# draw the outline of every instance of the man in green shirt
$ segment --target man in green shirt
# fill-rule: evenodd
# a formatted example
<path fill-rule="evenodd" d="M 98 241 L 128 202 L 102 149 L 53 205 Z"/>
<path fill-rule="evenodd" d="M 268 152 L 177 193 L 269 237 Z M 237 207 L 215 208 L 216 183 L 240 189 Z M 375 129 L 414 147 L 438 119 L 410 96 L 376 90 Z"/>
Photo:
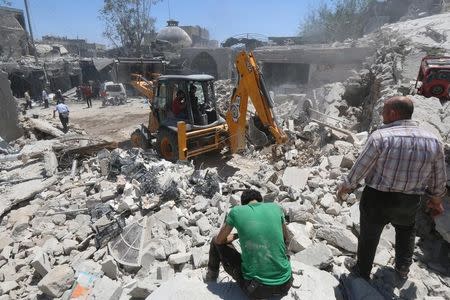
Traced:
<path fill-rule="evenodd" d="M 232 207 L 218 235 L 212 240 L 209 255 L 208 270 L 204 280 L 210 281 L 218 278 L 220 261 L 226 272 L 235 279 L 246 295 L 252 298 L 264 298 L 285 295 L 289 290 L 293 281 L 290 263 L 286 254 L 285 238 L 286 234 L 283 212 L 280 206 L 274 203 L 262 203 L 262 195 L 256 190 L 245 190 L 241 197 L 241 206 Z M 242 255 L 232 247 L 231 242 L 239 237 Z M 234 226 L 237 230 L 238 234 L 230 234 Z"/>

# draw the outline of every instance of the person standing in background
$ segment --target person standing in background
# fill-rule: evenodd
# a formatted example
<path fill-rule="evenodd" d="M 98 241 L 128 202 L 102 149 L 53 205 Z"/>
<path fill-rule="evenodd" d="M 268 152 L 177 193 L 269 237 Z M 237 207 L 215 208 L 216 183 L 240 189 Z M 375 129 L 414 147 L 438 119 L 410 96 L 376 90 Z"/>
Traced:
<path fill-rule="evenodd" d="M 44 103 L 44 108 L 49 108 L 49 102 L 48 95 L 45 89 L 45 87 L 42 91 L 42 99 Z"/>

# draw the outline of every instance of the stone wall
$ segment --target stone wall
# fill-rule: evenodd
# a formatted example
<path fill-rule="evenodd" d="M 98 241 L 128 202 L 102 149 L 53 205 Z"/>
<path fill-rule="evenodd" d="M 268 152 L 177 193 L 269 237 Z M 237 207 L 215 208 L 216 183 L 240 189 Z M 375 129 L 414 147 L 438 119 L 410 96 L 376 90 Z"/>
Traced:
<path fill-rule="evenodd" d="M 17 108 L 17 104 L 12 94 L 10 87 L 10 83 L 8 79 L 7 73 L 0 71 L 0 136 L 7 141 L 13 140 L 21 136 L 21 130 L 18 125 Z"/>
<path fill-rule="evenodd" d="M 233 50 L 230 48 L 183 48 L 181 54 L 181 58 L 186 60 L 188 68 L 190 68 L 193 73 L 205 73 L 213 76 L 217 79 L 229 79 L 232 77 L 234 60 Z M 203 67 L 207 67 L 204 72 L 202 69 Z M 208 66 L 204 66 L 205 64 L 209 64 Z"/>

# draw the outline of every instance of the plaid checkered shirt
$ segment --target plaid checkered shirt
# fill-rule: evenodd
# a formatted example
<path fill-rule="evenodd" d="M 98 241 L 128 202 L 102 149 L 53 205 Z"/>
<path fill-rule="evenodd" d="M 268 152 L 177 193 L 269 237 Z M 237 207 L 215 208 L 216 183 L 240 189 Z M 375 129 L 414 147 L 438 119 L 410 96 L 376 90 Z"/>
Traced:
<path fill-rule="evenodd" d="M 431 196 L 440 197 L 444 196 L 446 192 L 446 168 L 444 154 L 442 145 L 436 136 L 417 126 L 417 123 L 411 120 L 401 120 L 383 126 L 371 134 L 363 150 L 349 173 L 344 179 L 343 187 L 354 189 L 361 180 L 365 179 L 366 185 L 378 190 L 386 192 L 398 192 L 408 194 L 426 194 Z"/>

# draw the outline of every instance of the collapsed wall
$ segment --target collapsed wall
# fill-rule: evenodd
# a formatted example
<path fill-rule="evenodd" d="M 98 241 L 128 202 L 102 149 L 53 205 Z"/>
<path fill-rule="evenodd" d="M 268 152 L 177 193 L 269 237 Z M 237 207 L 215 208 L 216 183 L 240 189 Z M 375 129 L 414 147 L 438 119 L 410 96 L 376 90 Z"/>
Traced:
<path fill-rule="evenodd" d="M 17 104 L 12 94 L 10 87 L 10 83 L 8 79 L 7 73 L 0 71 L 0 136 L 4 138 L 7 142 L 15 139 L 21 136 L 21 130 L 18 125 L 17 108 Z"/>

